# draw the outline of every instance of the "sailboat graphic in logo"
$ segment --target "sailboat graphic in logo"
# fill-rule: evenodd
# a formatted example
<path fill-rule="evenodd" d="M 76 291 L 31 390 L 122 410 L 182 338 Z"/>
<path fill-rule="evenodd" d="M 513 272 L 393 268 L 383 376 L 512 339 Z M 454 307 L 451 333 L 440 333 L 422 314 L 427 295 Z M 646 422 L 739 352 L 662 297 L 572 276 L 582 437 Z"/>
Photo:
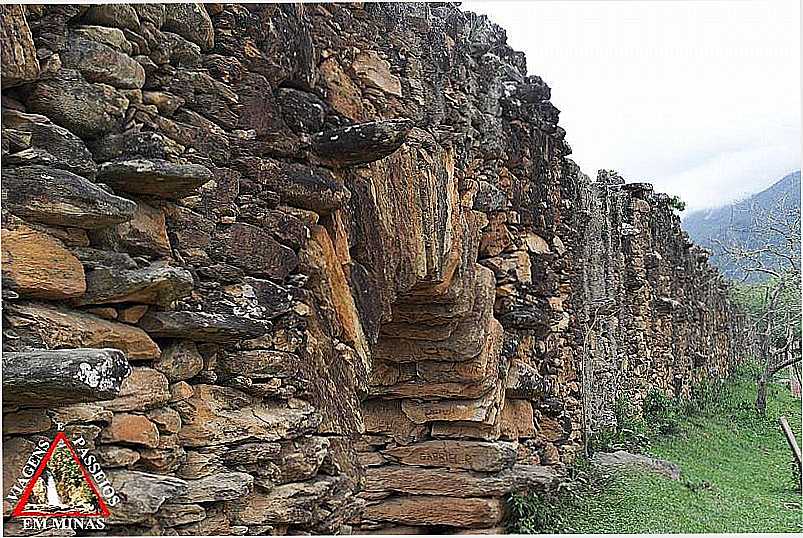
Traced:
<path fill-rule="evenodd" d="M 25 516 L 48 517 L 109 517 L 109 511 L 95 484 L 76 453 L 71 443 L 64 432 L 59 431 L 25 489 L 12 514 L 15 517 Z"/>

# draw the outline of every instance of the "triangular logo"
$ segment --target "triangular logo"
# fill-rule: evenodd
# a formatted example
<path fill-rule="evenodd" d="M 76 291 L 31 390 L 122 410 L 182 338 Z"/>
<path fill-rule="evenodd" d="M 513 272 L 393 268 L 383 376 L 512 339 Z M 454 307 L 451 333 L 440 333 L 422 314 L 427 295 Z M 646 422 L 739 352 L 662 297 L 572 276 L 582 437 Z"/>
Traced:
<path fill-rule="evenodd" d="M 12 513 L 12 517 L 25 516 L 50 517 L 109 517 L 109 511 L 95 484 L 76 453 L 74 448 L 64 432 L 58 432 L 31 479 L 24 490 L 20 499 Z"/>

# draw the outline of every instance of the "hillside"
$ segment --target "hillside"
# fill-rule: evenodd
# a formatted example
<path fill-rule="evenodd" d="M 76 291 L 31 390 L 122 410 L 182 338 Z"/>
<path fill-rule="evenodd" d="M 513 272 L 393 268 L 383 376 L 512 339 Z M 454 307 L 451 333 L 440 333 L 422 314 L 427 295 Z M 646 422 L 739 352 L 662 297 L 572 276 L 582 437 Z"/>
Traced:
<path fill-rule="evenodd" d="M 694 242 L 713 251 L 711 262 L 719 268 L 730 278 L 740 278 L 744 276 L 721 252 L 720 244 L 734 244 L 749 248 L 756 246 L 751 244 L 753 240 L 748 232 L 754 217 L 758 213 L 770 212 L 782 198 L 786 198 L 786 203 L 800 209 L 801 172 L 799 170 L 785 176 L 770 187 L 744 200 L 713 209 L 699 210 L 689 214 L 682 220 L 682 225 Z"/>

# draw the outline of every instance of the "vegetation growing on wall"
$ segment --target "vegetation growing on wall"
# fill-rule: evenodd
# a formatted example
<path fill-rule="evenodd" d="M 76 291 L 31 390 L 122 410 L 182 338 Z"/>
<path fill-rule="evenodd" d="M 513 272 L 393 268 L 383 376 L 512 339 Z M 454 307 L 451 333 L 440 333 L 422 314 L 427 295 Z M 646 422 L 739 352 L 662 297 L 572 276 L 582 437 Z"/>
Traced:
<path fill-rule="evenodd" d="M 778 417 L 785 413 L 793 425 L 801 422 L 800 403 L 778 384 L 770 384 L 766 417 L 757 415 L 753 408 L 755 381 L 760 365 L 753 363 L 740 369 L 734 377 L 721 387 L 704 386 L 689 402 L 676 404 L 656 398 L 649 403 L 653 417 L 672 422 L 678 430 L 668 435 L 652 432 L 649 436 L 649 454 L 675 462 L 683 470 L 678 482 L 653 473 L 636 471 L 613 475 L 591 467 L 585 462 L 573 473 L 579 479 L 553 496 L 514 495 L 510 500 L 512 517 L 508 528 L 514 532 L 530 533 L 607 532 L 631 533 L 680 532 L 793 532 L 801 530 L 801 500 L 791 455 L 777 424 Z"/>

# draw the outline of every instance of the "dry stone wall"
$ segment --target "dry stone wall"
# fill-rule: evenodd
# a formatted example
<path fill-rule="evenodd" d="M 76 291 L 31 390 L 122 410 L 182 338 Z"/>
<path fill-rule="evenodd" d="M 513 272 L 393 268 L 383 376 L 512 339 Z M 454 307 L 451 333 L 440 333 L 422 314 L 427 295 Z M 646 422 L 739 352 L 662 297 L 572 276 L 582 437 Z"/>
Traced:
<path fill-rule="evenodd" d="M 500 530 L 508 491 L 553 488 L 594 429 L 610 423 L 616 400 L 626 399 L 636 411 L 646 392 L 656 388 L 683 398 L 699 380 L 725 375 L 737 359 L 738 319 L 727 301 L 723 282 L 684 235 L 664 196 L 606 173 L 593 183 L 573 163 L 547 84 L 527 72 L 524 55 L 507 47 L 504 30 L 451 4 L 353 4 L 304 5 L 208 4 L 57 6 L 2 6 L 3 153 L 4 493 L 40 436 L 52 436 L 58 426 L 88 441 L 123 500 L 109 519 L 111 534 L 203 534 L 475 532 Z M 21 531 L 12 518 L 5 529 Z"/>

